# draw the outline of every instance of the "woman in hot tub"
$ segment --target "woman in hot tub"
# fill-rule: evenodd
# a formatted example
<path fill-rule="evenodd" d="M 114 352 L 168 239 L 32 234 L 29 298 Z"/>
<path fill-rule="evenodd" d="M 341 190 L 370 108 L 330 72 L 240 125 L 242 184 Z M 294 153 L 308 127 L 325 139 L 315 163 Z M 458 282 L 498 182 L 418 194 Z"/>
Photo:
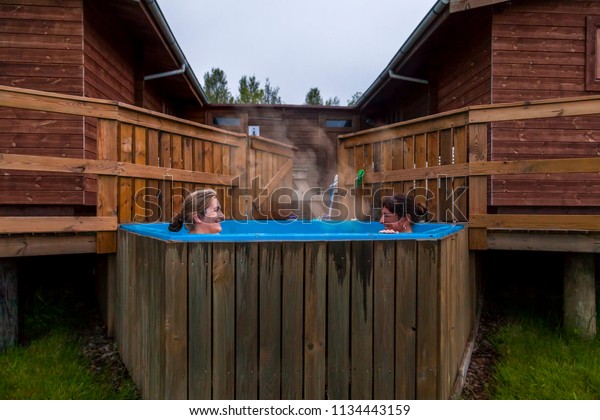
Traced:
<path fill-rule="evenodd" d="M 413 224 L 418 221 L 424 220 L 428 210 L 420 204 L 415 202 L 414 198 L 403 194 L 399 194 L 392 197 L 388 196 L 383 199 L 382 206 L 382 213 L 380 221 L 384 226 L 384 230 L 380 230 L 380 233 L 411 233 Z"/>
<path fill-rule="evenodd" d="M 183 225 L 190 233 L 197 234 L 216 234 L 222 231 L 220 222 L 226 219 L 221 210 L 221 206 L 214 190 L 210 189 L 203 189 L 192 192 L 184 200 L 181 213 L 177 214 L 169 226 L 169 230 L 173 232 L 180 231 Z"/>

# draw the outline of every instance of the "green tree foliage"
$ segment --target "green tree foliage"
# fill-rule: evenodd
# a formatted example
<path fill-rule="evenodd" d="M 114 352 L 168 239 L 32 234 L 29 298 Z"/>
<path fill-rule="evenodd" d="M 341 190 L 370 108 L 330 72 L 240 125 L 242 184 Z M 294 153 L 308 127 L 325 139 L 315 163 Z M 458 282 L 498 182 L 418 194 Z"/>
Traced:
<path fill-rule="evenodd" d="M 339 97 L 335 96 L 335 97 L 327 99 L 325 102 L 325 106 L 338 106 L 340 105 L 340 101 Z"/>
<path fill-rule="evenodd" d="M 356 105 L 363 94 L 362 92 L 357 92 L 352 95 L 351 99 L 347 101 L 347 106 L 356 106 Z"/>
<path fill-rule="evenodd" d="M 243 75 L 239 82 L 239 94 L 236 99 L 236 103 L 247 104 L 259 104 L 264 103 L 265 91 L 260 88 L 260 82 L 256 80 L 256 78 L 254 75 L 250 77 Z"/>
<path fill-rule="evenodd" d="M 281 97 L 279 96 L 279 92 L 280 88 L 278 86 L 274 87 L 271 86 L 269 78 L 266 78 L 264 92 L 264 104 L 282 104 Z"/>
<path fill-rule="evenodd" d="M 211 71 L 204 74 L 204 91 L 209 102 L 214 103 L 233 103 L 233 98 L 229 89 L 226 75 L 223 70 L 216 68 L 212 68 Z"/>
<path fill-rule="evenodd" d="M 305 98 L 305 104 L 308 105 L 323 105 L 323 100 L 321 96 L 320 91 L 319 89 L 315 87 L 310 89 Z"/>

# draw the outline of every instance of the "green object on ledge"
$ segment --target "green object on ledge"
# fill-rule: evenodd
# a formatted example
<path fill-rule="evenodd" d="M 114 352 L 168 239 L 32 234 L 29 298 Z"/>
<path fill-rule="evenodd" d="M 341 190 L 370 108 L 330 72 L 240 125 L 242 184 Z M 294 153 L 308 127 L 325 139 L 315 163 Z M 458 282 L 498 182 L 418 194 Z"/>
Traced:
<path fill-rule="evenodd" d="M 363 184 L 363 178 L 365 173 L 364 169 L 360 169 L 357 173 L 357 176 L 355 180 L 355 187 L 361 187 Z"/>

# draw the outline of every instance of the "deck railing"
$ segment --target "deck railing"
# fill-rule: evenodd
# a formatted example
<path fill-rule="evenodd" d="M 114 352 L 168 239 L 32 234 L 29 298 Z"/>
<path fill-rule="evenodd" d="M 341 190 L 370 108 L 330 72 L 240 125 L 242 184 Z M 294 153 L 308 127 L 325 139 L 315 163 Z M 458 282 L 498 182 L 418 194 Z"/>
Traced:
<path fill-rule="evenodd" d="M 355 217 L 374 216 L 373 209 L 379 207 L 381 196 L 411 191 L 419 202 L 426 204 L 433 220 L 445 222 L 468 222 L 470 227 L 470 249 L 487 249 L 487 231 L 494 229 L 585 231 L 600 231 L 600 215 L 555 214 L 488 214 L 489 198 L 488 177 L 496 175 L 600 173 L 600 158 L 595 156 L 576 158 L 503 161 L 490 161 L 487 153 L 491 122 L 590 115 L 600 115 L 600 96 L 589 96 L 508 104 L 475 106 L 355 133 L 340 136 L 338 146 L 340 186 L 351 192 L 346 197 L 344 203 Z M 361 185 L 355 185 L 359 169 L 366 171 Z"/>
<path fill-rule="evenodd" d="M 96 253 L 113 253 L 116 248 L 116 230 L 119 223 L 169 221 L 180 208 L 186 192 L 209 186 L 216 190 L 228 217 L 238 218 L 250 216 L 251 205 L 265 207 L 265 197 L 271 198 L 271 193 L 275 186 L 291 186 L 292 146 L 267 139 L 250 137 L 117 102 L 0 86 L 0 106 L 88 117 L 93 119 L 97 128 L 97 159 L 85 159 L 0 153 L 0 169 L 97 176 L 97 194 L 96 217 L 0 217 L 0 234 L 7 234 L 96 232 Z M 268 179 L 268 184 L 262 181 L 255 191 L 249 188 L 250 179 Z"/>

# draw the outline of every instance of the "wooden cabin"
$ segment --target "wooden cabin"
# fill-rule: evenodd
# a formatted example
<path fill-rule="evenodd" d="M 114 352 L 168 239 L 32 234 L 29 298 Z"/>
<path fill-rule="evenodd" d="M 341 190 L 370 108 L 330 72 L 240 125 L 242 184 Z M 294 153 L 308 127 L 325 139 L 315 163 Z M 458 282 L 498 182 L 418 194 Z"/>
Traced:
<path fill-rule="evenodd" d="M 0 320 L 1 347 L 15 341 L 15 257 L 59 254 L 98 253 L 108 297 L 115 270 L 116 232 L 119 222 L 165 220 L 180 203 L 181 191 L 207 185 L 220 187 L 225 207 L 237 208 L 237 216 L 260 211 L 266 200 L 254 189 L 250 200 L 237 207 L 235 192 L 248 188 L 254 175 L 266 175 L 262 188 L 290 182 L 292 167 L 307 168 L 309 186 L 327 188 L 337 171 L 340 187 L 352 189 L 357 170 L 365 169 L 365 186 L 356 193 L 355 210 L 365 205 L 370 212 L 378 200 L 366 190 L 386 188 L 396 193 L 422 187 L 433 193 L 424 197 L 439 221 L 468 223 L 469 268 L 472 279 L 479 275 L 479 256 L 490 249 L 558 251 L 568 253 L 566 286 L 583 279 L 575 290 L 565 287 L 565 302 L 582 301 L 576 292 L 594 290 L 594 254 L 600 253 L 600 157 L 600 60 L 596 59 L 600 17 L 600 2 L 579 0 L 439 0 L 354 107 L 311 107 L 288 105 L 211 105 L 155 2 L 151 0 L 0 0 L 0 176 L 0 277 L 7 291 Z M 140 206 L 135 191 L 146 189 L 158 191 Z M 452 365 L 448 383 L 461 379 Z M 109 329 L 114 327 L 110 306 L 107 298 Z"/>

